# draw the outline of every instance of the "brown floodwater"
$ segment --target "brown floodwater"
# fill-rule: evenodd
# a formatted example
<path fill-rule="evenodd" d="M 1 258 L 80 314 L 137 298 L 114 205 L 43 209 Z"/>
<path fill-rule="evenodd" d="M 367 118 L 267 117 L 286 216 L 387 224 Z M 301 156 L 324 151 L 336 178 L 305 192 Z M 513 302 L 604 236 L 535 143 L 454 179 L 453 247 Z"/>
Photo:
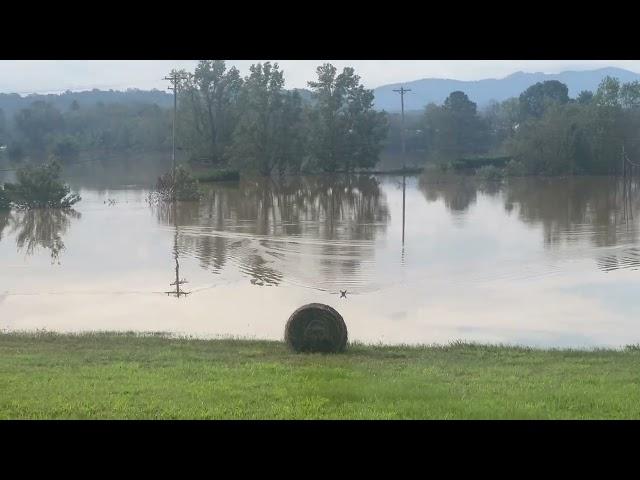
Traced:
<path fill-rule="evenodd" d="M 394 176 L 316 176 L 207 185 L 201 202 L 181 202 L 175 208 L 147 202 L 149 187 L 123 172 L 119 175 L 93 175 L 91 181 L 71 176 L 68 181 L 83 197 L 72 212 L 42 211 L 0 213 L 0 329 L 6 331 L 43 329 L 66 332 L 105 330 L 159 332 L 205 337 L 228 336 L 281 340 L 286 319 L 297 307 L 310 302 L 328 303 L 343 314 L 352 340 L 391 344 L 446 343 L 457 340 L 553 347 L 621 346 L 640 342 L 640 261 L 638 195 L 634 189 L 626 195 L 614 177 L 580 177 L 569 179 L 517 179 L 500 185 L 482 184 L 468 177 L 408 176 L 405 183 L 405 228 L 403 245 L 403 178 Z"/>

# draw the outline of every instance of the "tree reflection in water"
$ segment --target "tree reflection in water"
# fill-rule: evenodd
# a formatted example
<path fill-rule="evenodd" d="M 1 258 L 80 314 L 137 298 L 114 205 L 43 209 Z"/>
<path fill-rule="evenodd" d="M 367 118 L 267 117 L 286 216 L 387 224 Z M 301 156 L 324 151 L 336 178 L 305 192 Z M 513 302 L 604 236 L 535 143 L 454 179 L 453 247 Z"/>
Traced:
<path fill-rule="evenodd" d="M 164 225 L 180 225 L 179 249 L 183 252 L 197 257 L 202 267 L 219 274 L 229 262 L 252 278 L 252 283 L 260 285 L 277 285 L 292 274 L 289 266 L 300 269 L 300 262 L 315 262 L 305 269 L 309 275 L 317 271 L 320 283 L 332 283 L 342 276 L 352 276 L 361 266 L 362 262 L 373 256 L 373 243 L 379 231 L 384 231 L 389 218 L 389 210 L 376 178 L 365 175 L 341 176 L 320 175 L 308 177 L 294 177 L 281 179 L 261 178 L 243 180 L 238 184 L 216 184 L 206 187 L 206 195 L 198 202 L 178 202 L 176 210 L 160 205 L 154 207 L 157 218 Z"/>
<path fill-rule="evenodd" d="M 635 268 L 640 266 L 640 255 L 633 245 L 637 242 L 639 225 L 633 214 L 640 202 L 640 185 L 636 182 L 631 189 L 624 190 L 621 179 L 611 176 L 582 176 L 559 178 L 528 177 L 507 179 L 503 184 L 482 182 L 472 176 L 422 175 L 418 186 L 429 202 L 442 200 L 447 209 L 454 213 L 464 212 L 477 201 L 479 194 L 502 198 L 506 212 L 517 212 L 518 218 L 526 224 L 542 225 L 544 245 L 549 247 L 564 244 L 576 244 L 587 241 L 593 248 L 622 247 L 621 251 L 602 257 L 599 250 L 594 254 L 600 268 L 607 271 L 619 268 Z"/>
<path fill-rule="evenodd" d="M 27 255 L 33 255 L 40 247 L 50 251 L 52 264 L 60 264 L 59 257 L 65 249 L 63 238 L 71 224 L 72 219 L 79 219 L 82 214 L 72 209 L 34 209 L 32 210 L 16 211 L 9 213 L 0 214 L 0 239 L 2 239 L 2 231 L 8 224 L 10 233 L 15 234 L 17 247 L 19 252 L 25 251 Z"/>

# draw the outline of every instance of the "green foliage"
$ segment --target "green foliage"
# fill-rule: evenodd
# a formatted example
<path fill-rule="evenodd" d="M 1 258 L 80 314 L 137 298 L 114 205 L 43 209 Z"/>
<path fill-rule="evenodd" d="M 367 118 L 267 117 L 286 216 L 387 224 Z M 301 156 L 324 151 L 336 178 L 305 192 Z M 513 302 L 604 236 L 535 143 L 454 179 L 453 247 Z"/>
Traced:
<path fill-rule="evenodd" d="M 602 80 L 594 97 L 594 99 L 598 106 L 603 107 L 616 107 L 620 106 L 620 81 L 616 78 L 608 76 Z"/>
<path fill-rule="evenodd" d="M 355 74 L 353 68 L 346 67 L 339 75 L 336 68 L 330 64 L 325 64 L 317 68 L 318 80 L 307 82 L 313 92 L 315 103 L 309 111 L 309 162 L 315 167 L 327 172 L 334 172 L 340 170 L 351 171 L 355 168 L 369 168 L 375 166 L 388 130 L 385 113 L 374 111 L 373 104 L 374 96 L 372 90 L 365 89 L 360 83 L 360 77 Z"/>
<path fill-rule="evenodd" d="M 556 80 L 539 82 L 525 90 L 519 97 L 520 112 L 520 116 L 522 120 L 529 118 L 540 118 L 551 105 L 558 104 L 564 105 L 569 102 L 568 89 L 566 85 Z"/>
<path fill-rule="evenodd" d="M 73 136 L 69 135 L 64 135 L 54 139 L 52 151 L 54 156 L 62 161 L 73 161 L 77 159 L 79 155 L 79 147 L 77 142 Z"/>
<path fill-rule="evenodd" d="M 610 174 L 618 172 L 620 165 L 620 156 L 623 145 L 632 158 L 640 158 L 640 139 L 637 133 L 640 129 L 640 110 L 636 107 L 640 94 L 640 86 L 637 82 L 621 85 L 617 79 L 607 77 L 601 83 L 596 93 L 592 98 L 588 93 L 582 92 L 576 102 L 563 104 L 559 102 L 549 105 L 539 118 L 530 118 L 519 125 L 514 135 L 505 142 L 504 149 L 522 162 L 526 171 L 535 174 L 553 175 L 576 174 Z"/>
<path fill-rule="evenodd" d="M 254 171 L 264 175 L 271 175 L 276 169 L 280 174 L 288 170 L 298 171 L 302 149 L 302 132 L 301 127 L 302 105 L 298 92 L 284 92 L 284 77 L 277 64 L 263 63 L 250 66 L 250 75 L 246 77 L 241 88 L 238 102 L 239 108 L 239 119 L 233 135 L 232 143 L 227 152 L 231 165 L 243 170 Z"/>
<path fill-rule="evenodd" d="M 491 165 L 487 165 L 479 168 L 476 172 L 476 176 L 482 180 L 487 181 L 493 182 L 497 182 L 502 180 L 504 176 L 503 170 L 495 166 Z"/>
<path fill-rule="evenodd" d="M 593 100 L 594 95 L 592 91 L 584 90 L 579 93 L 579 94 L 576 100 L 579 104 L 585 105 L 591 103 Z"/>
<path fill-rule="evenodd" d="M 178 110 L 181 142 L 188 151 L 192 159 L 218 165 L 223 164 L 225 152 L 231 143 L 232 137 L 239 113 L 237 103 L 243 81 L 238 70 L 234 67 L 227 70 L 225 60 L 204 60 L 199 62 L 194 73 L 180 72 L 185 78 L 179 86 L 179 105 Z"/>
<path fill-rule="evenodd" d="M 70 193 L 70 188 L 60 181 L 61 166 L 55 160 L 39 166 L 27 166 L 17 170 L 17 184 L 5 183 L 4 189 L 10 201 L 19 208 L 68 208 L 81 200 L 80 195 Z"/>
<path fill-rule="evenodd" d="M 431 104 L 426 107 L 423 125 L 429 156 L 442 162 L 453 161 L 463 156 L 485 153 L 488 148 L 489 130 L 488 122 L 478 115 L 476 105 L 462 92 L 457 91 L 451 93 L 442 106 Z"/>
<path fill-rule="evenodd" d="M 36 101 L 29 107 L 21 110 L 15 115 L 14 120 L 18 133 L 25 138 L 31 147 L 38 152 L 44 151 L 47 139 L 50 135 L 63 129 L 64 122 L 63 117 L 59 110 L 49 103 L 42 101 Z"/>
<path fill-rule="evenodd" d="M 169 171 L 158 178 L 156 186 L 156 195 L 160 200 L 167 201 L 174 199 L 180 201 L 194 201 L 199 199 L 201 195 L 198 181 L 188 169 L 181 165 L 178 165 L 175 170 L 175 180 L 173 171 Z"/>

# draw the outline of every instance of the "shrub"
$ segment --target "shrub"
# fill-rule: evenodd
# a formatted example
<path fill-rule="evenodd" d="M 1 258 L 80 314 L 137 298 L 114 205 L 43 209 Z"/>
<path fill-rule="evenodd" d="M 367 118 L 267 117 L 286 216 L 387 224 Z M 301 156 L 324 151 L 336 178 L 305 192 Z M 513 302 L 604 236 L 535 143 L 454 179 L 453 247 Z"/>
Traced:
<path fill-rule="evenodd" d="M 481 180 L 490 181 L 494 182 L 501 181 L 504 175 L 503 171 L 495 166 L 488 165 L 480 168 L 476 170 L 476 174 Z"/>
<path fill-rule="evenodd" d="M 51 161 L 43 165 L 23 167 L 17 171 L 17 184 L 7 183 L 4 187 L 4 191 L 10 202 L 14 204 L 19 208 L 68 208 L 82 199 L 79 195 L 70 193 L 70 188 L 60 181 L 61 166 L 55 161 Z"/>
<path fill-rule="evenodd" d="M 156 194 L 163 200 L 168 201 L 173 199 L 175 194 L 175 199 L 182 201 L 198 200 L 201 194 L 200 193 L 198 180 L 184 166 L 180 165 L 176 167 L 175 178 L 175 183 L 174 185 L 173 171 L 168 172 L 159 177 L 156 186 Z"/>

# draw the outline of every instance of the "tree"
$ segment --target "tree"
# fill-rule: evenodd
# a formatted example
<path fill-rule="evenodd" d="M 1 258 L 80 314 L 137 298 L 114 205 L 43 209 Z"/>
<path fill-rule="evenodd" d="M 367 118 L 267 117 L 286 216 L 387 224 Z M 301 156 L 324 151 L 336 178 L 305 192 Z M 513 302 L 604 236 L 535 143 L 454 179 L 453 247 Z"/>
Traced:
<path fill-rule="evenodd" d="M 601 82 L 597 90 L 595 97 L 596 104 L 601 107 L 616 107 L 620 106 L 620 100 L 619 96 L 620 92 L 620 84 L 619 79 L 607 76 Z"/>
<path fill-rule="evenodd" d="M 285 110 L 285 103 L 287 96 L 284 92 L 284 77 L 277 64 L 273 65 L 269 62 L 255 64 L 250 67 L 250 74 L 244 80 L 238 101 L 240 114 L 233 138 L 233 142 L 229 150 L 229 155 L 233 164 L 251 170 L 256 170 L 263 175 L 270 175 L 277 165 L 281 171 L 285 169 L 284 160 L 285 153 L 289 139 L 285 136 L 291 130 L 293 118 L 287 117 L 295 112 Z"/>
<path fill-rule="evenodd" d="M 582 90 L 578 95 L 576 99 L 577 103 L 584 105 L 588 104 L 592 102 L 594 96 L 593 92 L 586 90 Z"/>
<path fill-rule="evenodd" d="M 625 108 L 633 108 L 640 107 L 640 81 L 634 81 L 622 85 L 619 92 L 620 96 L 621 105 Z"/>
<path fill-rule="evenodd" d="M 464 155 L 481 153 L 487 150 L 489 139 L 489 131 L 487 122 L 478 115 L 476 104 L 470 100 L 462 91 L 455 91 L 448 96 L 441 107 L 434 104 L 426 106 L 424 118 L 424 128 L 429 144 L 430 155 L 441 160 L 447 161 L 456 159 Z"/>
<path fill-rule="evenodd" d="M 215 164 L 221 164 L 224 159 L 224 152 L 230 143 L 238 115 L 237 102 L 242 82 L 239 72 L 234 66 L 227 70 L 224 60 L 204 60 L 199 62 L 193 74 L 187 74 L 185 80 L 180 83 L 180 100 L 179 111 L 181 111 L 181 134 L 193 157 L 203 157 Z"/>
<path fill-rule="evenodd" d="M 485 110 L 484 117 L 487 121 L 491 139 L 490 142 L 492 148 L 499 149 L 504 142 L 515 134 L 519 123 L 519 102 L 518 98 L 511 98 L 499 103 L 495 102 Z"/>
<path fill-rule="evenodd" d="M 312 90 L 315 103 L 310 107 L 309 118 L 310 156 L 311 162 L 325 171 L 334 172 L 342 168 L 348 171 L 358 167 L 369 167 L 376 164 L 388 127 L 385 114 L 374 110 L 373 105 L 373 91 L 364 88 L 360 83 L 360 77 L 355 74 L 353 68 L 347 67 L 339 74 L 334 66 L 328 63 L 317 67 L 317 81 L 311 81 L 307 83 Z"/>
<path fill-rule="evenodd" d="M 14 121 L 18 130 L 28 142 L 28 146 L 37 153 L 43 153 L 45 149 L 47 138 L 50 134 L 60 131 L 63 127 L 63 118 L 59 110 L 49 103 L 41 101 L 36 101 L 28 108 L 20 110 L 14 117 Z"/>
<path fill-rule="evenodd" d="M 566 85 L 556 80 L 539 82 L 525 90 L 519 97 L 521 119 L 524 120 L 531 117 L 540 118 L 549 106 L 555 103 L 560 104 L 565 104 L 569 102 L 568 89 Z"/>

